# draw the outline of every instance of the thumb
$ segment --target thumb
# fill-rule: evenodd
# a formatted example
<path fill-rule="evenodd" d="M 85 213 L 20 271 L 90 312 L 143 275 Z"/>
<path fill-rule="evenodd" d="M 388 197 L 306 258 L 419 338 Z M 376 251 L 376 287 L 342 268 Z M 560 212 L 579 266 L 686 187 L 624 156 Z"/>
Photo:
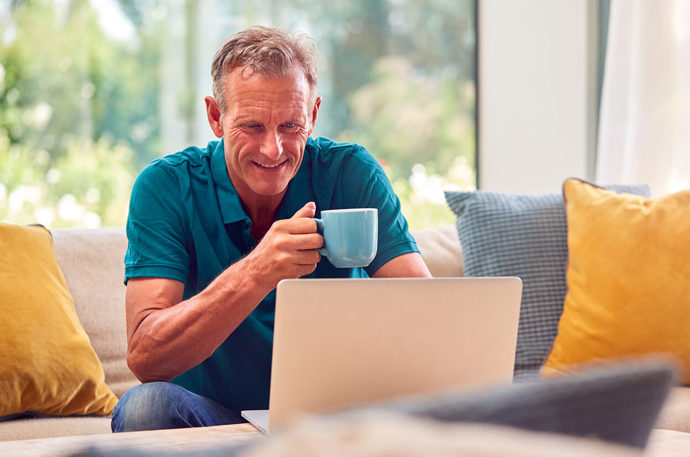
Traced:
<path fill-rule="evenodd" d="M 314 202 L 309 202 L 306 204 L 291 217 L 294 218 L 313 218 L 315 214 L 316 206 Z"/>

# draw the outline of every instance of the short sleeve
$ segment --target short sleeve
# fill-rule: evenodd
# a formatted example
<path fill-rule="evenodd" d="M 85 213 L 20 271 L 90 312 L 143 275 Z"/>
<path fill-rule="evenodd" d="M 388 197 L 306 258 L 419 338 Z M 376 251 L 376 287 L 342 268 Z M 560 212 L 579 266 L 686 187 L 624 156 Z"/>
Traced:
<path fill-rule="evenodd" d="M 356 146 L 343 160 L 340 170 L 339 183 L 336 188 L 341 190 L 341 204 L 343 208 L 369 207 L 378 209 L 378 222 L 379 234 L 377 255 L 370 265 L 365 269 L 370 277 L 383 265 L 394 258 L 404 254 L 420 251 L 409 232 L 407 222 L 402 213 L 400 202 L 393 189 L 384 171 L 376 159 L 364 147 Z"/>
<path fill-rule="evenodd" d="M 126 229 L 128 240 L 128 246 L 125 257 L 125 283 L 132 277 L 157 277 L 173 279 L 186 283 L 189 271 L 190 257 L 187 247 L 187 234 L 189 225 L 184 212 L 184 203 L 182 199 L 182 184 L 169 165 L 162 161 L 155 161 L 143 170 L 135 182 L 132 192 Z"/>

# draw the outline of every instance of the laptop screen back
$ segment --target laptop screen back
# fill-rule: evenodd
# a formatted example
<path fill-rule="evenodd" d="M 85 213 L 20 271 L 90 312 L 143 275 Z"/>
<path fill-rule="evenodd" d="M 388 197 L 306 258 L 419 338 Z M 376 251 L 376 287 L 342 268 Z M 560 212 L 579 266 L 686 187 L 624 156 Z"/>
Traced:
<path fill-rule="evenodd" d="M 512 381 L 521 294 L 521 281 L 517 278 L 440 278 L 436 279 L 306 279 L 281 281 L 277 288 L 275 328 L 270 397 L 270 428 L 279 427 L 306 413 L 325 412 L 348 407 L 379 402 L 407 395 L 439 392 L 460 388 Z"/>

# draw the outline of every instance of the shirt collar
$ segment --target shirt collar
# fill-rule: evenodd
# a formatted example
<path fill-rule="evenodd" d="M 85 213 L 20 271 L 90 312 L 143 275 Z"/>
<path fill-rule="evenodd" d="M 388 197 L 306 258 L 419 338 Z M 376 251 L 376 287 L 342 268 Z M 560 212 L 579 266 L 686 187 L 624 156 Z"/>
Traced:
<path fill-rule="evenodd" d="M 229 176 L 225 159 L 224 140 L 222 139 L 216 143 L 211 158 L 211 164 L 213 180 L 215 184 L 223 222 L 227 224 L 249 219 L 242 207 L 239 196 Z"/>
<path fill-rule="evenodd" d="M 216 143 L 211 159 L 212 176 L 217 190 L 218 200 L 224 224 L 232 223 L 245 220 L 249 222 L 249 217 L 244 211 L 238 194 L 229 176 L 225 159 L 224 144 L 224 138 Z M 287 192 L 278 208 L 277 215 L 278 219 L 290 217 L 305 204 L 315 198 L 309 190 L 311 177 L 313 139 L 309 138 L 306 145 L 302 162 L 297 174 L 290 182 Z"/>

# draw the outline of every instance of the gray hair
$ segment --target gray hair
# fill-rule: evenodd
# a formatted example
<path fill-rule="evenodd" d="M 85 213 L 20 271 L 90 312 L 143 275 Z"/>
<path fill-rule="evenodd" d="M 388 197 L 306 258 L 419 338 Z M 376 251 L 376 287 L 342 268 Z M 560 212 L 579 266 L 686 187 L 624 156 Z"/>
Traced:
<path fill-rule="evenodd" d="M 316 96 L 316 88 L 318 80 L 317 55 L 316 44 L 308 35 L 301 33 L 289 34 L 279 29 L 260 26 L 253 26 L 231 36 L 217 52 L 214 57 L 211 69 L 213 97 L 219 102 L 222 113 L 225 102 L 224 83 L 225 75 L 231 70 L 238 67 L 247 68 L 263 76 L 270 77 L 284 77 L 295 64 L 300 65 L 310 86 L 310 98 L 312 103 Z"/>

